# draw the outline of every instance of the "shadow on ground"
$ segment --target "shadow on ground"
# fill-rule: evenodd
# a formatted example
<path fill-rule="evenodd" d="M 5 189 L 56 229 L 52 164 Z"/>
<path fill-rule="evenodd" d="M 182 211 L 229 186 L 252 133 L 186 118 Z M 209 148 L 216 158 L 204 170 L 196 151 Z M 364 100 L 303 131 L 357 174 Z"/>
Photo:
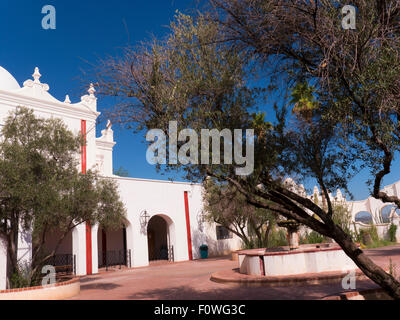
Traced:
<path fill-rule="evenodd" d="M 90 290 L 94 290 L 92 289 L 99 290 L 112 290 L 116 288 L 121 287 L 120 285 L 112 283 L 94 283 L 92 284 L 87 284 L 81 285 L 81 291 Z"/>
<path fill-rule="evenodd" d="M 393 256 L 400 256 L 400 247 L 396 246 L 397 247 L 391 246 L 390 247 L 386 247 L 376 248 L 365 250 L 364 251 L 368 256 L 373 257 L 380 257 L 385 258 L 386 256 L 385 252 L 386 253 L 392 257 Z M 389 257 L 386 258 L 389 260 Z"/>
<path fill-rule="evenodd" d="M 138 300 L 151 300 L 155 299 L 166 300 L 309 300 L 320 299 L 333 294 L 345 292 L 340 284 L 329 284 L 325 285 L 306 286 L 284 287 L 241 287 L 224 285 L 224 288 L 219 289 L 215 289 L 211 291 L 204 291 L 191 287 L 181 286 L 148 290 L 128 296 L 127 299 Z M 363 290 L 377 287 L 369 281 L 359 281 L 356 289 Z"/>

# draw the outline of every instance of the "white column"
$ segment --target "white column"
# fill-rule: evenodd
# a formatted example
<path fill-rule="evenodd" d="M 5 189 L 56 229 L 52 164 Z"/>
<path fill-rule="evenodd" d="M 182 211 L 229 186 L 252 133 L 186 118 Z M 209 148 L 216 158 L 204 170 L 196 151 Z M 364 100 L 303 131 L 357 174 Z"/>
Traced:
<path fill-rule="evenodd" d="M 6 239 L 0 236 L 0 290 L 4 290 L 6 289 L 7 269 L 7 244 Z"/>
<path fill-rule="evenodd" d="M 392 221 L 392 223 L 396 225 L 397 226 L 396 233 L 396 241 L 399 242 L 400 242 L 400 217 L 397 215 L 395 215 Z"/>
<path fill-rule="evenodd" d="M 369 211 L 375 224 L 382 223 L 379 221 L 376 220 L 379 219 L 380 215 L 380 210 L 382 203 L 381 201 L 376 199 L 372 197 L 371 196 L 368 200 Z"/>
<path fill-rule="evenodd" d="M 135 260 L 134 257 L 134 249 L 133 232 L 132 225 L 129 223 L 126 227 L 126 241 L 127 259 L 127 264 L 129 267 L 129 258 L 130 260 L 130 267 L 134 267 Z M 128 253 L 130 252 L 130 258 L 128 254 Z"/>
<path fill-rule="evenodd" d="M 99 225 L 97 224 L 93 225 L 92 225 L 91 231 L 92 247 L 92 273 L 94 274 L 98 273 L 98 233 Z"/>
<path fill-rule="evenodd" d="M 132 267 L 149 266 L 148 247 L 147 234 L 143 234 L 140 225 L 139 221 L 135 224 L 131 224 L 127 229 L 127 249 L 131 249 L 131 259 Z"/>
<path fill-rule="evenodd" d="M 73 241 L 72 247 L 73 249 L 73 255 L 75 255 L 76 261 L 76 275 L 86 275 L 86 234 L 85 223 L 81 223 L 73 229 L 72 233 Z"/>

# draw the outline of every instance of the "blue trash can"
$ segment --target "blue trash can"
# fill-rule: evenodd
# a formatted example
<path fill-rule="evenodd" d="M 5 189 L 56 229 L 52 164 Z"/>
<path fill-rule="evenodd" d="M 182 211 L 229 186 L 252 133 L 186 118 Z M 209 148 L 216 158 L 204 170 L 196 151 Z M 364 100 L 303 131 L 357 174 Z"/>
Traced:
<path fill-rule="evenodd" d="M 201 245 L 200 248 L 200 253 L 201 259 L 207 259 L 208 257 L 208 246 L 206 245 Z"/>

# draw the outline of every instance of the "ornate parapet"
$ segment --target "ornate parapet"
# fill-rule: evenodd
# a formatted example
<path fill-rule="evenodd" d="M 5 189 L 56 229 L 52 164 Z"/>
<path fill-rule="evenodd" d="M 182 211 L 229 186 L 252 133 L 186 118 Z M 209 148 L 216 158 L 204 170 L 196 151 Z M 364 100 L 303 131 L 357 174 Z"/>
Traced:
<path fill-rule="evenodd" d="M 96 159 L 98 170 L 103 174 L 107 176 L 112 176 L 113 172 L 112 158 L 113 148 L 115 144 L 113 137 L 113 130 L 111 129 L 112 125 L 109 119 L 105 129 L 101 131 L 102 136 L 96 139 L 96 148 L 97 150 Z"/>

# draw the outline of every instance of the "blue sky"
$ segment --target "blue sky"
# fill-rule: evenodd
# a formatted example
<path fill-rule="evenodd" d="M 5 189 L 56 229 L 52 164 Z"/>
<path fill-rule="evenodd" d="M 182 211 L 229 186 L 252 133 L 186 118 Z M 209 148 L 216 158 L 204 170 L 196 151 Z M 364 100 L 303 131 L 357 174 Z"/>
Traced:
<path fill-rule="evenodd" d="M 88 69 L 87 61 L 94 62 L 99 58 L 118 54 L 121 47 L 148 39 L 153 35 L 160 37 L 168 31 L 166 27 L 172 18 L 176 10 L 184 11 L 196 6 L 196 0 L 152 0 L 148 1 L 128 0 L 117 0 L 111 1 L 97 0 L 0 0 L 0 65 L 12 73 L 21 85 L 26 79 L 30 79 L 35 66 L 39 66 L 42 76 L 41 80 L 50 85 L 50 94 L 63 101 L 68 93 L 73 103 L 77 102 L 82 94 L 80 81 L 81 69 Z M 114 127 L 116 144 L 114 151 L 114 168 L 122 167 L 127 169 L 132 177 L 155 179 L 175 178 L 172 174 L 163 176 L 156 172 L 155 168 L 146 162 L 146 146 L 143 142 L 143 137 L 122 129 Z M 364 171 L 351 182 L 350 186 L 356 200 L 360 200 L 368 197 L 368 189 L 365 183 L 368 177 L 368 171 Z M 44 30 L 41 26 L 43 5 L 52 5 L 56 8 L 57 20 L 56 30 Z M 396 161 L 391 173 L 385 180 L 385 185 L 400 180 L 400 162 Z M 100 112 L 108 106 L 106 101 L 99 98 L 98 107 Z M 101 124 L 98 128 L 98 133 L 103 128 Z"/>

